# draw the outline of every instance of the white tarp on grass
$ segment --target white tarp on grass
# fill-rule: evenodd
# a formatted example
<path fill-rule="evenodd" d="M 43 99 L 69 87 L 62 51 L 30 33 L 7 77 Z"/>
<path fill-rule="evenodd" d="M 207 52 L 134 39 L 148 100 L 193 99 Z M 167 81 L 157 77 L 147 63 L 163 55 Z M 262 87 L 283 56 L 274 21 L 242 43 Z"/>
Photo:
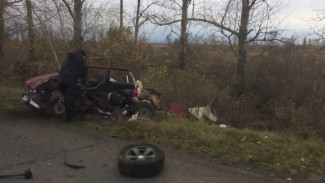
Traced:
<path fill-rule="evenodd" d="M 218 121 L 217 120 L 217 117 L 213 114 L 212 113 L 210 107 L 193 107 L 195 108 L 190 108 L 188 109 L 189 113 L 196 117 L 196 118 L 200 120 L 203 119 L 208 119 L 214 122 Z"/>

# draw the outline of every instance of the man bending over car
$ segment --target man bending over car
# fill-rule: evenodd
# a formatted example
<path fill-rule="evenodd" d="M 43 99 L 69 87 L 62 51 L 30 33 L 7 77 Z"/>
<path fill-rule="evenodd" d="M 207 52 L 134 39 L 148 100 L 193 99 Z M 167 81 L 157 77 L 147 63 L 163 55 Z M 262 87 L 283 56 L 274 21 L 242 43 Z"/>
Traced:
<path fill-rule="evenodd" d="M 79 51 L 67 53 L 67 58 L 66 58 L 63 63 L 61 69 L 59 73 L 59 86 L 61 91 L 64 98 L 64 103 L 66 111 L 66 116 L 65 120 L 70 122 L 74 120 L 75 114 L 75 103 L 77 99 L 77 84 L 79 79 L 85 80 L 87 73 L 87 68 L 85 62 L 86 56 L 86 52 L 83 50 L 77 50 Z"/>

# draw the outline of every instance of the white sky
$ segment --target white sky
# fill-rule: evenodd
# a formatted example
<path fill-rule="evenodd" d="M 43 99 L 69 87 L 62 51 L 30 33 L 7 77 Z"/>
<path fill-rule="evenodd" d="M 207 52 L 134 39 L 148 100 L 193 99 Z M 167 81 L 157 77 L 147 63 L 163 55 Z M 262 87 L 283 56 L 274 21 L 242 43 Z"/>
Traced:
<path fill-rule="evenodd" d="M 278 16 L 282 23 L 278 28 L 285 31 L 283 36 L 290 36 L 295 33 L 300 35 L 307 34 L 310 28 L 311 24 L 311 20 L 315 14 L 314 10 L 325 10 L 325 0 L 282 0 L 284 8 Z M 141 32 L 145 32 L 146 36 L 153 41 L 161 41 L 166 38 L 160 29 L 154 29 L 151 25 L 146 25 Z M 126 6 L 130 5 L 134 6 L 136 0 L 124 0 Z M 198 1 L 200 0 L 195 0 Z"/>
<path fill-rule="evenodd" d="M 283 0 L 283 2 L 287 3 L 283 11 L 284 17 L 285 17 L 280 27 L 292 31 L 300 32 L 304 31 L 308 31 L 308 30 L 310 26 L 310 22 L 314 15 L 314 11 L 317 10 L 324 10 L 325 8 L 325 0 Z"/>

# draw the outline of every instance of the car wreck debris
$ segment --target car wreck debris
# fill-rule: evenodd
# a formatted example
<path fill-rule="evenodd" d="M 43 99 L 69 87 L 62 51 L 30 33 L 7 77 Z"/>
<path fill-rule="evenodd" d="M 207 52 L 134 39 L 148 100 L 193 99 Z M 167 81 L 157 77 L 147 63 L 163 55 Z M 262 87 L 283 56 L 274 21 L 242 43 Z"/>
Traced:
<path fill-rule="evenodd" d="M 170 113 L 174 116 L 184 118 L 182 117 L 186 117 L 187 113 L 187 109 L 186 105 L 178 103 L 171 103 L 170 106 Z"/>
<path fill-rule="evenodd" d="M 76 169 L 80 169 L 85 168 L 85 166 L 72 164 L 72 163 L 67 162 L 67 160 L 64 160 L 64 165 L 65 165 L 71 168 Z"/>
<path fill-rule="evenodd" d="M 23 174 L 19 174 L 7 175 L 0 175 L 0 179 L 3 178 L 15 177 L 20 176 L 24 176 L 26 180 L 27 179 L 31 179 L 33 176 L 32 172 L 28 169 L 29 170 L 26 170 Z"/>
<path fill-rule="evenodd" d="M 78 82 L 78 95 L 76 103 L 76 112 L 81 114 L 91 108 L 98 112 L 109 119 L 115 119 L 112 115 L 115 109 L 120 109 L 117 116 L 134 117 L 137 113 L 137 120 L 145 120 L 152 119 L 155 115 L 155 110 L 160 110 L 160 99 L 161 93 L 154 89 L 147 87 L 143 87 L 141 82 L 135 79 L 132 73 L 128 69 L 118 68 L 112 68 L 92 66 L 87 66 L 88 70 L 93 70 L 93 75 L 89 76 L 86 83 Z M 22 101 L 27 105 L 37 109 L 42 113 L 51 116 L 56 116 L 63 115 L 65 112 L 64 99 L 59 89 L 58 80 L 58 72 L 35 77 L 25 82 L 28 88 L 28 93 L 23 94 Z M 119 77 L 114 79 L 110 76 L 114 76 Z"/>
<path fill-rule="evenodd" d="M 206 120 L 210 120 L 214 122 L 218 121 L 217 120 L 217 116 L 214 115 L 211 111 L 210 107 L 193 107 L 195 108 L 190 108 L 188 109 L 189 113 L 196 117 L 196 118 L 200 120 L 204 119 Z"/>

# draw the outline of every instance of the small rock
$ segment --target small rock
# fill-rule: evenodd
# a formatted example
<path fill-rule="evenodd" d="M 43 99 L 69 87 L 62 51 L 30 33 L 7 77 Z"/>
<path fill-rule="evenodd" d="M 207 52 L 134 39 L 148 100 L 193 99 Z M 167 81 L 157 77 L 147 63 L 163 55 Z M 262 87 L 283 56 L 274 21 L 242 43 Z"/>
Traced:
<path fill-rule="evenodd" d="M 300 160 L 304 162 L 306 160 L 304 158 L 300 158 L 302 159 Z"/>
<path fill-rule="evenodd" d="M 291 182 L 292 180 L 290 177 L 286 179 L 286 180 Z"/>

